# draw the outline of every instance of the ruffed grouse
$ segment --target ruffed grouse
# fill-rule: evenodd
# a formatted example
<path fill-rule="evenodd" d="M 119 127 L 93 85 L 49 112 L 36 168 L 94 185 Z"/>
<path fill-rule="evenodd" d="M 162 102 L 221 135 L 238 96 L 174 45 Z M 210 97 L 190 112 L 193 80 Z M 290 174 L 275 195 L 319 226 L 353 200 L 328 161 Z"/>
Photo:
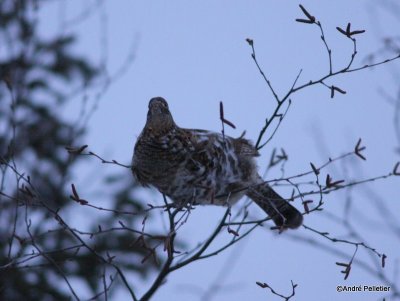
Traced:
<path fill-rule="evenodd" d="M 176 125 L 170 112 L 166 100 L 160 97 L 150 99 L 146 124 L 135 145 L 132 163 L 132 171 L 137 180 L 143 185 L 152 185 L 179 205 L 196 204 L 208 204 L 225 205 L 233 203 L 246 195 L 265 211 L 280 229 L 297 228 L 302 224 L 303 217 L 299 211 L 276 193 L 258 174 L 254 157 L 259 156 L 258 152 L 249 140 L 241 138 L 233 138 L 214 132 L 204 130 L 180 128 Z"/>

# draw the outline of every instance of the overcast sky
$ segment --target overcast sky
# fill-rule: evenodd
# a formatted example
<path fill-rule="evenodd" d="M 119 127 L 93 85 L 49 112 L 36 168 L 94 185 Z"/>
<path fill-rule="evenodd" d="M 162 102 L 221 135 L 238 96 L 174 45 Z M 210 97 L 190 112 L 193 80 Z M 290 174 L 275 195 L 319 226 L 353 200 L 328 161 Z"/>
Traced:
<path fill-rule="evenodd" d="M 237 126 L 236 130 L 226 128 L 228 135 L 239 136 L 245 130 L 248 138 L 254 141 L 276 103 L 251 58 L 251 49 L 244 39 L 254 39 L 258 60 L 279 95 L 285 95 L 301 68 L 300 84 L 327 74 L 329 69 L 328 58 L 317 27 L 295 22 L 296 18 L 304 17 L 296 1 L 120 1 L 56 1 L 42 9 L 42 32 L 50 36 L 61 31 L 79 33 L 77 50 L 96 62 L 105 59 L 108 72 L 111 76 L 126 69 L 100 97 L 97 109 L 90 120 L 86 143 L 98 154 L 129 164 L 134 144 L 145 122 L 148 102 L 151 97 L 162 96 L 167 99 L 176 122 L 179 126 L 220 131 L 219 102 L 224 101 L 225 116 Z M 243 241 L 216 257 L 195 263 L 170 275 L 167 282 L 155 296 L 155 300 L 275 300 L 271 294 L 256 285 L 256 281 L 265 282 L 284 294 L 290 294 L 292 280 L 298 284 L 295 300 L 313 300 L 322 298 L 327 300 L 375 300 L 384 296 L 377 293 L 338 294 L 336 285 L 381 285 L 380 281 L 355 266 L 346 282 L 335 261 L 349 262 L 354 246 L 334 245 L 304 229 L 299 229 L 296 234 L 315 239 L 350 255 L 344 258 L 291 239 L 289 234 L 276 235 L 266 227 L 256 230 Z M 292 96 L 292 105 L 277 134 L 258 159 L 260 170 L 265 171 L 273 147 L 283 147 L 291 159 L 286 165 L 286 175 L 294 175 L 309 170 L 309 161 L 318 164 L 352 149 L 360 136 L 366 146 L 367 161 L 338 163 L 331 171 L 334 178 L 362 178 L 388 173 L 396 161 L 394 151 L 393 108 L 384 101 L 378 92 L 380 88 L 393 94 L 399 82 L 394 82 L 386 66 L 336 77 L 326 82 L 346 90 L 347 94 L 330 99 L 330 90 L 320 85 L 303 90 Z M 336 30 L 337 25 L 344 29 L 349 21 L 354 29 L 365 29 L 366 33 L 358 37 L 358 54 L 354 66 L 362 66 L 366 56 L 382 47 L 382 37 L 398 34 L 399 22 L 374 1 L 340 1 L 302 1 L 303 5 L 323 24 L 327 41 L 332 49 L 334 70 L 345 67 L 352 53 L 352 43 Z M 361 187 L 353 191 L 355 211 L 353 225 L 362 231 L 367 243 L 388 255 L 387 273 L 391 274 L 398 256 L 399 240 L 389 240 L 383 233 L 387 230 L 366 196 L 366 189 Z M 202 207 L 194 210 L 178 237 L 193 245 L 205 238 L 224 213 L 224 208 Z M 368 184 L 369 189 L 377 192 L 394 212 L 400 210 L 398 178 L 378 183 Z M 305 216 L 304 224 L 339 237 L 345 233 L 321 213 Z M 85 176 L 110 172 L 116 166 L 103 166 L 97 161 L 88 159 L 80 165 L 80 179 L 85 182 Z M 325 211 L 342 217 L 346 193 L 336 193 L 326 198 Z M 98 198 L 96 180 L 92 178 L 93 185 L 86 185 L 86 194 L 91 201 L 107 205 L 107 198 Z M 82 96 L 63 112 L 72 118 L 79 113 Z M 151 278 L 141 283 L 139 279 L 131 279 L 134 288 L 143 293 L 151 282 Z M 204 297 L 208 288 L 218 282 L 222 289 L 209 299 Z M 88 91 L 90 105 L 95 103 L 99 89 Z M 160 200 L 161 196 L 148 189 L 142 192 L 144 196 Z M 290 196 L 292 187 L 279 187 L 279 194 Z M 268 178 L 278 178 L 281 174 L 279 168 L 268 172 Z M 369 258 L 371 253 L 361 248 L 356 258 Z M 262 217 L 264 213 L 252 205 L 252 217 Z M 93 5 L 94 13 L 82 19 L 80 15 Z M 368 217 L 382 227 L 368 228 Z M 152 228 L 161 228 L 160 218 L 154 218 Z M 115 300 L 128 300 L 122 291 Z M 232 238 L 227 232 L 220 242 Z M 343 175 L 343 166 L 347 166 L 348 175 Z M 399 61 L 392 64 L 400 69 Z M 301 209 L 300 201 L 295 206 Z"/>

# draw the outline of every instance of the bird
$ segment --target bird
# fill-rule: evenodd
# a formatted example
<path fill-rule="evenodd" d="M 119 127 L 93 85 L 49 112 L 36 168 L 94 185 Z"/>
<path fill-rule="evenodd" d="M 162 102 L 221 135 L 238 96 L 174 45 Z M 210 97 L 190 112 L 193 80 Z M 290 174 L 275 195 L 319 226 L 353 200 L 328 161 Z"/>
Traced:
<path fill-rule="evenodd" d="M 201 205 L 209 204 L 226 206 L 230 206 L 244 196 L 248 197 L 258 205 L 270 218 L 279 230 L 295 229 L 301 226 L 303 221 L 303 215 L 292 205 L 271 188 L 262 178 L 259 174 L 255 159 L 260 154 L 251 141 L 241 137 L 233 138 L 222 133 L 198 129 L 188 129 L 179 127 L 175 122 L 169 108 L 167 101 L 161 97 L 155 97 L 149 100 L 146 123 L 134 146 L 131 168 L 134 177 L 142 186 L 152 186 L 171 199 L 176 206 Z"/>

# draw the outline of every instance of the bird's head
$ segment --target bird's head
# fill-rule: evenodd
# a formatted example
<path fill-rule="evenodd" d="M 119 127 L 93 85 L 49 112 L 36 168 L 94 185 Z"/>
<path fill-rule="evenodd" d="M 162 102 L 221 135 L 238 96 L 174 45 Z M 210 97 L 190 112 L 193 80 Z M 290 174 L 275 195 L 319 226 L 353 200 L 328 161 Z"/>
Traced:
<path fill-rule="evenodd" d="M 146 127 L 149 127 L 157 131 L 157 130 L 161 131 L 168 130 L 175 125 L 173 118 L 169 110 L 168 103 L 164 98 L 160 97 L 154 97 L 149 101 L 147 118 Z"/>

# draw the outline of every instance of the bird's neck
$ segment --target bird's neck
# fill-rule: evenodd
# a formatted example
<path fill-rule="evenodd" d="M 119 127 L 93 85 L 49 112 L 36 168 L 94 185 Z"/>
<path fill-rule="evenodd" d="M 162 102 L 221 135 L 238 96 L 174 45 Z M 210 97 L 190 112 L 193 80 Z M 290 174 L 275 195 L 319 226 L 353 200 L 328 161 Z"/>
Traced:
<path fill-rule="evenodd" d="M 171 131 L 177 127 L 172 117 L 168 116 L 161 116 L 163 117 L 155 118 L 148 118 L 145 126 L 145 130 L 151 132 L 153 135 L 158 136 L 163 135 Z"/>

